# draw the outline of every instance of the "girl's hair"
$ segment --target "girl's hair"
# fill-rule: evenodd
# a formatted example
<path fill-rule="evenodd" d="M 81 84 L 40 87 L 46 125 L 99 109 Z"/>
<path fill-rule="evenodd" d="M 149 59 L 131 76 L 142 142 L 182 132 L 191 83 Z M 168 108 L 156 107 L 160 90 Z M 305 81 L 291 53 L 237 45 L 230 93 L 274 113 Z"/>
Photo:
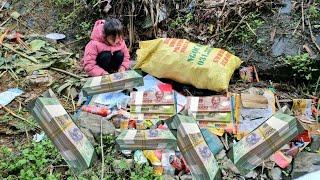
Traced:
<path fill-rule="evenodd" d="M 123 27 L 121 23 L 118 19 L 113 18 L 109 18 L 105 20 L 104 29 L 104 33 L 105 37 L 110 36 L 110 35 L 114 37 L 118 36 L 122 36 L 123 34 Z"/>

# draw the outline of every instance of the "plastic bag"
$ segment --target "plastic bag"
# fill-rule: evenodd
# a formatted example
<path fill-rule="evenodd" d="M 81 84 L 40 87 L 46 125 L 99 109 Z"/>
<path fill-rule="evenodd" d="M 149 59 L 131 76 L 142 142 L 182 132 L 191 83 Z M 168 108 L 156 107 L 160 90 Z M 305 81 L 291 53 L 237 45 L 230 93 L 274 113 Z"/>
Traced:
<path fill-rule="evenodd" d="M 137 64 L 133 67 L 136 69 L 140 68 L 144 71 L 158 78 L 168 78 L 184 84 L 190 84 L 200 89 L 207 89 L 220 92 L 228 89 L 229 82 L 234 71 L 240 66 L 242 62 L 239 58 L 224 50 L 194 43 L 184 39 L 160 38 L 162 39 L 158 39 L 147 41 L 141 41 L 139 44 L 139 50 L 137 50 Z"/>

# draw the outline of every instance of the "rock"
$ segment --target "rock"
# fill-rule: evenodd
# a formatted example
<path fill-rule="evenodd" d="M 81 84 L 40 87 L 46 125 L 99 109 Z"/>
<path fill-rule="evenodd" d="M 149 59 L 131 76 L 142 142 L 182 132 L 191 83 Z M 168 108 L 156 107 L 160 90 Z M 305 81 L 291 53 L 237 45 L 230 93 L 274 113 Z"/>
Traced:
<path fill-rule="evenodd" d="M 320 35 L 319 33 L 316 37 L 316 42 L 320 47 Z"/>
<path fill-rule="evenodd" d="M 239 170 L 237 168 L 232 162 L 230 159 L 227 159 L 223 164 L 223 165 L 226 169 L 231 171 L 236 174 L 240 174 Z"/>
<path fill-rule="evenodd" d="M 297 42 L 294 39 L 286 37 L 279 37 L 281 38 L 276 38 L 274 43 L 272 46 L 272 56 L 274 57 L 278 57 L 282 55 L 285 55 L 294 56 L 299 54 L 299 46 Z"/>
<path fill-rule="evenodd" d="M 92 145 L 94 145 L 96 143 L 95 139 L 93 135 L 88 129 L 80 127 L 81 132 L 85 135 Z"/>
<path fill-rule="evenodd" d="M 180 176 L 180 180 L 192 180 L 192 176 L 190 175 L 185 174 L 185 175 Z"/>
<path fill-rule="evenodd" d="M 308 173 L 309 173 L 320 170 L 320 158 L 319 154 L 315 153 L 305 152 L 300 152 L 297 156 L 294 162 L 293 170 L 292 173 L 292 177 L 295 178 L 299 177 Z"/>
<path fill-rule="evenodd" d="M 278 167 L 276 167 L 268 171 L 268 173 L 269 177 L 273 180 L 278 180 L 282 179 L 282 172 L 280 168 Z"/>
<path fill-rule="evenodd" d="M 90 130 L 94 135 L 99 134 L 101 131 L 101 118 L 102 120 L 102 133 L 105 134 L 114 134 L 115 132 L 115 128 L 113 124 L 113 123 L 102 117 L 101 116 L 86 112 L 80 112 L 80 114 L 78 120 L 78 125 L 84 128 L 86 128 Z"/>
<path fill-rule="evenodd" d="M 283 7 L 279 9 L 279 13 L 282 14 L 290 14 L 292 9 L 292 4 L 291 0 L 283 0 L 284 6 Z"/>
<path fill-rule="evenodd" d="M 320 147 L 320 135 L 316 134 L 315 134 L 311 135 L 311 137 L 312 139 L 310 147 L 311 151 L 311 152 L 315 152 L 319 151 Z"/>
<path fill-rule="evenodd" d="M 3 7 L 5 9 L 9 9 L 10 7 L 10 3 L 7 1 L 3 1 L 5 2 L 2 2 L 0 7 Z"/>
<path fill-rule="evenodd" d="M 255 178 L 259 175 L 258 174 L 255 170 L 250 171 L 247 175 L 246 173 L 245 177 L 246 179 L 250 178 L 251 179 L 257 179 Z"/>

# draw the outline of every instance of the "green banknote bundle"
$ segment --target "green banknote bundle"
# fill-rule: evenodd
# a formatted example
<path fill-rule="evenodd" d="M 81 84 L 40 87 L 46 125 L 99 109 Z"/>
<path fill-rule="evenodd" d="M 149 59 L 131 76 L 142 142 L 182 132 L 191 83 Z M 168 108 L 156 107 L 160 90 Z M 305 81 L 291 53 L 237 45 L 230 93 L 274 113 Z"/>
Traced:
<path fill-rule="evenodd" d="M 60 152 L 62 156 L 72 170 L 76 172 L 80 172 L 86 169 L 90 166 L 92 162 L 95 158 L 95 153 L 94 148 L 86 137 L 75 124 L 70 117 L 58 100 L 59 99 L 48 97 L 38 97 L 34 102 L 34 104 L 30 107 L 30 111 L 46 134 Z"/>
<path fill-rule="evenodd" d="M 143 85 L 143 77 L 135 71 L 133 70 L 129 70 L 131 71 L 120 72 L 112 74 L 101 76 L 88 78 L 82 89 L 85 95 L 89 96 L 102 93 L 114 91 L 127 89 L 132 88 Z"/>
<path fill-rule="evenodd" d="M 261 164 L 263 160 L 267 158 L 297 136 L 303 129 L 300 125 L 296 118 L 289 115 L 278 112 L 249 134 L 244 137 L 236 144 L 232 148 L 228 154 L 229 158 L 233 161 L 236 166 L 243 175 L 247 174 L 251 170 L 255 168 Z"/>
<path fill-rule="evenodd" d="M 194 179 L 204 179 L 202 180 L 211 179 L 220 179 L 221 177 L 220 170 L 217 162 L 215 158 L 207 144 L 196 122 L 192 117 L 181 115 L 175 115 L 173 118 L 166 122 L 169 128 L 177 129 L 177 136 L 178 146 L 190 169 L 192 175 Z"/>
<path fill-rule="evenodd" d="M 171 132 L 170 130 L 157 129 L 141 130 L 129 129 L 131 130 L 126 130 L 122 131 L 120 135 L 117 137 L 116 141 L 120 148 L 120 149 L 125 150 L 135 150 L 139 149 L 143 150 L 164 149 L 176 149 L 177 145 L 177 142 L 175 137 Z"/>

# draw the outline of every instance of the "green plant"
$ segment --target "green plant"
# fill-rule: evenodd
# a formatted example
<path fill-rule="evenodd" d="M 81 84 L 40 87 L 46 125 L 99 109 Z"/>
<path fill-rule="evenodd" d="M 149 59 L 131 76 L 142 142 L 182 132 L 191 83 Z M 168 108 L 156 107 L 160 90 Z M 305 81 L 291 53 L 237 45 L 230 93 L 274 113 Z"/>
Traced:
<path fill-rule="evenodd" d="M 319 73 L 319 69 L 317 69 L 317 61 L 313 59 L 310 59 L 308 54 L 306 52 L 305 54 L 294 56 L 289 56 L 285 57 L 285 63 L 292 67 L 292 68 L 294 71 L 294 76 L 299 77 L 305 78 L 307 80 L 312 80 L 313 76 L 313 74 L 317 74 Z"/>
<path fill-rule="evenodd" d="M 188 24 L 192 22 L 194 18 L 193 14 L 191 12 L 181 17 L 179 16 L 175 19 L 169 24 L 170 28 L 175 29 L 181 27 L 183 25 L 184 25 Z"/>
<path fill-rule="evenodd" d="M 255 34 L 257 29 L 262 26 L 265 22 L 260 16 L 260 14 L 256 13 L 252 13 L 250 14 L 249 14 L 245 21 L 240 26 L 235 34 L 235 38 L 239 39 L 242 41 L 247 42 L 251 42 L 256 39 L 256 34 Z"/>
<path fill-rule="evenodd" d="M 17 179 L 17 178 L 22 179 L 58 179 L 61 177 L 61 173 L 57 172 L 53 170 L 53 173 L 48 173 L 50 168 L 56 166 L 54 165 L 59 165 L 64 164 L 61 157 L 56 148 L 52 145 L 51 141 L 47 139 L 42 141 L 38 143 L 34 142 L 23 145 L 24 146 L 17 145 L 17 150 L 18 151 L 14 152 L 6 146 L 2 146 L 0 149 L 0 157 L 1 161 L 0 164 L 0 178 Z"/>

